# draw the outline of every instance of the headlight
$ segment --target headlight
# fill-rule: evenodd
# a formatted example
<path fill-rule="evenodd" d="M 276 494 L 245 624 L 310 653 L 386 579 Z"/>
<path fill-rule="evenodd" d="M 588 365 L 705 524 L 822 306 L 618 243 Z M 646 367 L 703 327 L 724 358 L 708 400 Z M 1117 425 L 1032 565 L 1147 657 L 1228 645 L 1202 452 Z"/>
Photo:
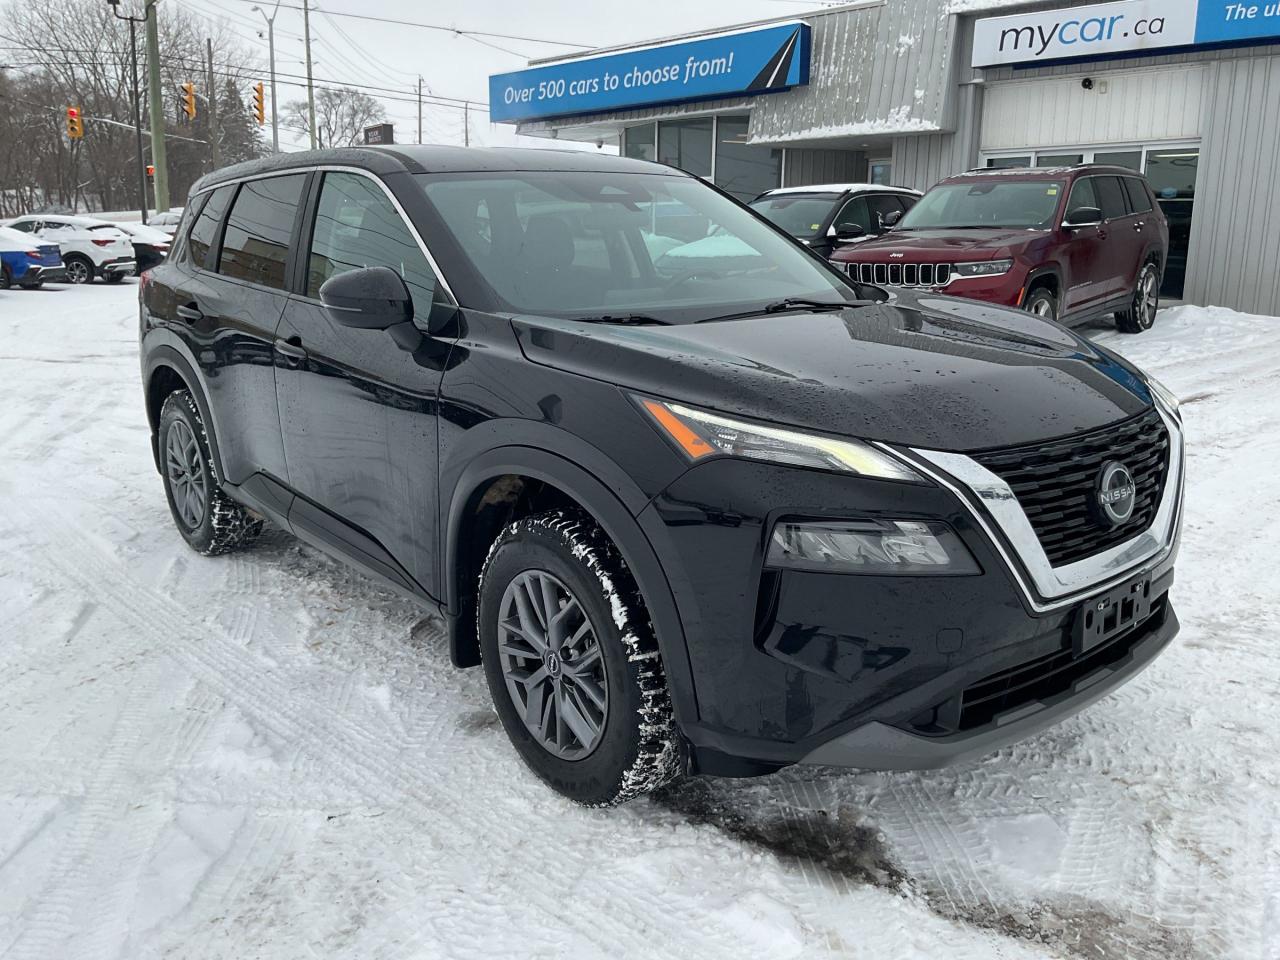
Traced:
<path fill-rule="evenodd" d="M 767 560 L 769 567 L 841 574 L 962 576 L 975 575 L 982 572 L 971 554 L 947 524 L 939 522 L 865 520 L 832 522 L 778 522 L 772 533 Z"/>
<path fill-rule="evenodd" d="M 1014 261 L 1010 259 L 956 264 L 956 273 L 963 277 L 986 277 L 1000 275 L 1006 273 L 1012 268 Z"/>
<path fill-rule="evenodd" d="M 856 440 L 831 438 L 735 420 L 680 404 L 639 398 L 640 404 L 664 434 L 670 438 L 691 461 L 719 455 L 759 460 L 782 464 L 841 472 L 888 480 L 922 483 L 928 482 L 905 464 L 872 446 Z"/>
<path fill-rule="evenodd" d="M 1177 396 L 1153 376 L 1147 374 L 1147 385 L 1159 404 L 1163 405 L 1167 411 L 1176 417 L 1180 417 L 1180 401 Z"/>

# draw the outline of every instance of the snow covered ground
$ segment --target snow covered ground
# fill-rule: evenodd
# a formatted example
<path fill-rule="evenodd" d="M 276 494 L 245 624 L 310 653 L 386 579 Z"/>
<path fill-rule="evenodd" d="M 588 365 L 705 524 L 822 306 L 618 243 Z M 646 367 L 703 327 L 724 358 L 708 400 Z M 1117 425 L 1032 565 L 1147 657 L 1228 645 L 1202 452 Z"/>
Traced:
<path fill-rule="evenodd" d="M 1096 331 L 1183 396 L 1192 452 L 1187 531 L 1175 596 L 1184 631 L 1169 652 L 1135 682 L 1062 727 L 969 767 L 914 776 L 799 769 L 754 782 L 699 781 L 616 811 L 585 811 L 558 799 L 523 770 L 497 724 L 480 673 L 451 670 L 436 622 L 352 572 L 277 532 L 251 551 L 215 560 L 192 555 L 173 530 L 149 455 L 138 377 L 133 281 L 123 286 L 0 292 L 0 956 L 44 960 L 83 958 L 737 958 L 1280 958 L 1280 561 L 1280 320 L 1185 308 L 1164 312 L 1154 333 L 1133 339 Z"/>

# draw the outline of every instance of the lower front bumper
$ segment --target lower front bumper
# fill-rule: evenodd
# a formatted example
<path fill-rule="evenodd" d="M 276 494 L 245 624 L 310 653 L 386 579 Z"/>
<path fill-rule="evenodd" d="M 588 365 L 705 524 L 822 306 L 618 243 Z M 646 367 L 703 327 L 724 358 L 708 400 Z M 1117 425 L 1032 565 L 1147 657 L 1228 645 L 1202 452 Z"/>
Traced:
<path fill-rule="evenodd" d="M 61 265 L 54 267 L 45 267 L 32 265 L 19 281 L 21 283 L 50 282 L 62 282 L 65 278 L 65 268 Z"/>
<path fill-rule="evenodd" d="M 109 274 L 118 273 L 128 276 L 135 274 L 137 264 L 134 260 L 128 260 L 126 261 L 117 261 L 104 264 L 100 267 L 102 274 Z"/>
<path fill-rule="evenodd" d="M 1168 608 L 1161 623 L 1131 648 L 1126 658 L 1088 673 L 1059 696 L 1023 704 L 977 730 L 937 737 L 922 736 L 881 722 L 870 722 L 826 743 L 804 756 L 802 763 L 887 771 L 935 769 L 972 760 L 1034 735 L 1066 719 L 1112 693 L 1147 667 L 1167 646 L 1178 632 L 1179 624 L 1172 608 Z"/>

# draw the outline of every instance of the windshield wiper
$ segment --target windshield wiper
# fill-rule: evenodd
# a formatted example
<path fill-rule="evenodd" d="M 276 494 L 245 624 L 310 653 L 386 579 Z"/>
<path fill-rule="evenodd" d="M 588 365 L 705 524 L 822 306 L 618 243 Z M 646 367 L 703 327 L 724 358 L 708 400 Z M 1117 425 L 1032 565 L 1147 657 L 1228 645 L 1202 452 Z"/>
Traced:
<path fill-rule="evenodd" d="M 789 298 L 769 304 L 762 309 L 765 314 L 772 314 L 801 309 L 815 310 L 820 309 L 843 309 L 849 306 L 856 306 L 856 302 L 845 301 L 839 302 L 824 301 L 802 298 Z"/>
<path fill-rule="evenodd" d="M 839 302 L 814 300 L 802 298 L 789 298 L 784 300 L 775 302 L 758 309 L 733 314 L 704 318 L 695 322 L 700 323 L 726 321 L 796 311 L 816 312 L 821 311 L 841 311 L 845 309 L 880 305 L 876 301 L 859 299 Z"/>

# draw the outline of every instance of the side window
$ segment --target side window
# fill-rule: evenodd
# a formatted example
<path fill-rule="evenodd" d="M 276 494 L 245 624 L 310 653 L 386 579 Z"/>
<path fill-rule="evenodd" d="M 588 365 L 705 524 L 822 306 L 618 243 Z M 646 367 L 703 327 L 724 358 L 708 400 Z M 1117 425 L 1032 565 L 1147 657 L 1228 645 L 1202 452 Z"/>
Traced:
<path fill-rule="evenodd" d="M 204 193 L 192 198 L 183 212 L 173 236 L 173 248 L 169 258 L 175 262 L 187 262 L 189 250 L 188 237 L 191 225 L 195 218 L 199 216 L 204 205 L 209 200 L 209 193 Z"/>
<path fill-rule="evenodd" d="M 860 226 L 869 235 L 874 233 L 871 214 L 866 197 L 859 196 L 853 198 L 846 203 L 836 218 L 833 225 L 837 231 L 852 225 Z"/>
<path fill-rule="evenodd" d="M 1134 177 L 1126 177 L 1123 181 L 1129 200 L 1130 206 L 1134 212 L 1139 214 L 1152 212 L 1153 205 L 1150 195 L 1144 182 Z"/>
<path fill-rule="evenodd" d="M 242 184 L 229 214 L 217 271 L 226 276 L 282 290 L 286 287 L 285 268 L 294 224 L 306 176 L 300 174 L 250 181 Z"/>
<path fill-rule="evenodd" d="M 867 198 L 873 215 L 872 219 L 875 226 L 875 233 L 881 233 L 888 228 L 884 226 L 884 219 L 891 214 L 901 214 L 903 209 L 896 196 L 889 194 L 878 194 Z"/>
<path fill-rule="evenodd" d="M 25 233 L 33 233 L 37 227 L 35 221 L 28 220 L 13 223 L 10 228 Z"/>
<path fill-rule="evenodd" d="M 1104 219 L 1109 220 L 1123 218 L 1129 215 L 1127 204 L 1119 177 L 1102 176 L 1094 178 L 1095 186 L 1103 213 Z"/>
<path fill-rule="evenodd" d="M 403 277 L 419 313 L 425 313 L 433 300 L 437 285 L 436 277 L 401 215 L 377 183 L 361 175 L 335 172 L 325 174 L 315 218 L 307 268 L 307 297 L 318 298 L 320 288 L 329 278 L 348 271 L 374 266 L 389 266 Z"/>
<path fill-rule="evenodd" d="M 908 195 L 898 195 L 898 200 L 902 207 L 904 214 L 909 211 L 919 202 L 920 198 Z"/>
<path fill-rule="evenodd" d="M 1072 189 L 1067 207 L 1068 214 L 1077 209 L 1084 207 L 1101 209 L 1101 205 L 1095 189 L 1093 178 L 1083 178 L 1076 181 Z"/>
<path fill-rule="evenodd" d="M 205 202 L 190 231 L 188 245 L 192 262 L 201 267 L 206 266 L 209 250 L 216 241 L 219 226 L 235 189 L 234 185 L 215 189 Z"/>

